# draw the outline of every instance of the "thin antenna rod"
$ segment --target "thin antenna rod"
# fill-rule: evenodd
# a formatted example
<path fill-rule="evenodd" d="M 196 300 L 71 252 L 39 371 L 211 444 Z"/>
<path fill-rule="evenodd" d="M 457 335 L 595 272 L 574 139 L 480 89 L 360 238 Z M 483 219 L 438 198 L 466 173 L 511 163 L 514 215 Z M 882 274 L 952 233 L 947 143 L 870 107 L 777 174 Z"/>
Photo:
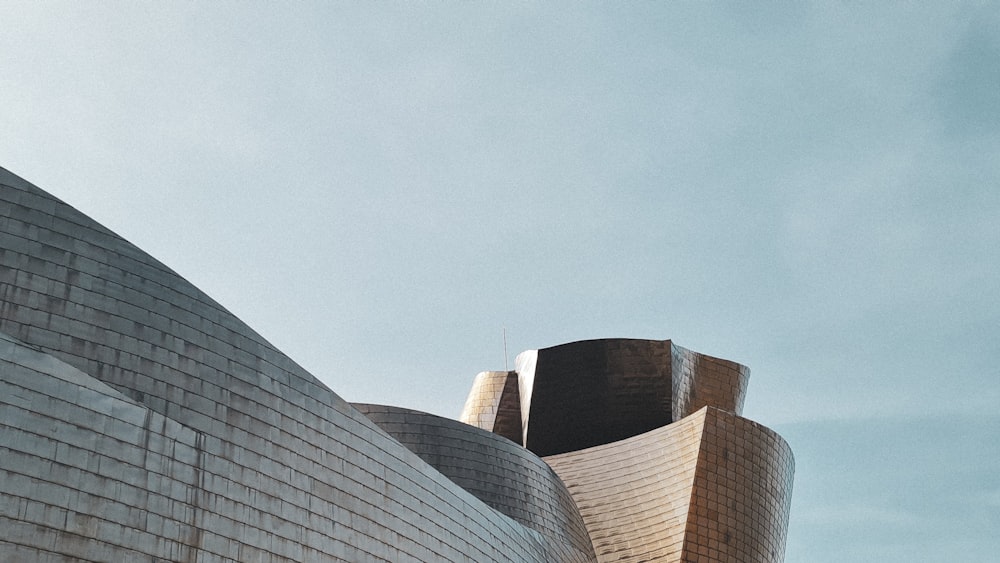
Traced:
<path fill-rule="evenodd" d="M 503 339 L 504 349 L 505 371 L 509 371 L 508 364 L 508 356 L 507 347 L 506 330 L 503 326 Z"/>

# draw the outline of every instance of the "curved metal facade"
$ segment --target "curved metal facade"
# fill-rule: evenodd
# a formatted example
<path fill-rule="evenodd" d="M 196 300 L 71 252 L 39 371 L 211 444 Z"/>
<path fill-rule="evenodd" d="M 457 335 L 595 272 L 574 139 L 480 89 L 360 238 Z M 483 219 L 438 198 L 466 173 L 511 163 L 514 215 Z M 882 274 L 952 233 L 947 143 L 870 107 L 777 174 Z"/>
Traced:
<path fill-rule="evenodd" d="M 582 552 L 563 538 L 547 536 L 490 508 L 426 463 L 205 295 L 157 261 L 72 208 L 8 172 L 0 170 L 0 333 L 5 334 L 0 410 L 0 561 L 325 561 L 593 561 L 593 551 Z"/>
<path fill-rule="evenodd" d="M 760 425 L 720 409 L 705 407 L 683 420 L 628 439 L 583 450 L 543 458 L 566 483 L 577 502 L 595 546 L 599 561 L 637 562 L 642 561 L 778 561 L 782 560 L 789 513 L 794 465 L 790 449 L 778 435 Z"/>
<path fill-rule="evenodd" d="M 602 339 L 570 343 L 519 354 L 513 373 L 487 372 L 477 377 L 461 419 L 467 423 L 495 430 L 502 426 L 502 414 L 522 422 L 521 445 L 539 455 L 556 471 L 575 499 L 600 562 L 679 561 L 775 562 L 783 559 L 795 463 L 789 445 L 770 429 L 740 417 L 750 370 L 737 363 L 693 352 L 664 340 Z M 512 379 L 516 378 L 520 412 L 499 409 L 499 404 L 511 397 Z"/>
<path fill-rule="evenodd" d="M 153 258 L 47 193 L 0 168 L 0 561 L 540 561 L 781 561 L 791 488 L 792 458 L 786 444 L 772 432 L 739 416 L 749 372 L 744 366 L 684 350 L 668 341 L 609 340 L 574 343 L 521 354 L 514 372 L 485 372 L 476 378 L 460 422 L 395 407 L 348 404 L 211 299 Z"/>
<path fill-rule="evenodd" d="M 573 499 L 563 482 L 550 466 L 524 448 L 500 436 L 457 421 L 399 407 L 365 404 L 351 404 L 380 427 L 441 473 L 491 507 L 530 528 L 552 537 L 560 537 L 584 553 L 592 550 L 590 536 Z"/>

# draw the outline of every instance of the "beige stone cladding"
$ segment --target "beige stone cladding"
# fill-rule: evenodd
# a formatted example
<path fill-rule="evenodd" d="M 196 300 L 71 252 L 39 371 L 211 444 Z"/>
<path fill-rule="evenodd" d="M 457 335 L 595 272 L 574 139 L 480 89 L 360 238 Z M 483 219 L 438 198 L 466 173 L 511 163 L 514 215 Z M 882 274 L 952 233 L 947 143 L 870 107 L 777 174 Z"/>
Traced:
<path fill-rule="evenodd" d="M 789 446 L 771 430 L 751 421 L 714 407 L 706 407 L 676 423 L 619 442 L 543 458 L 562 478 L 576 501 L 595 546 L 599 561 L 725 562 L 745 563 L 782 561 L 789 514 L 794 464 Z"/>
<path fill-rule="evenodd" d="M 0 383 L 0 560 L 5 561 L 497 561 L 590 561 L 592 557 L 564 541 L 523 525 L 489 507 L 423 461 L 203 293 L 148 255 L 67 205 L 0 168 L 0 333 L 4 333 Z"/>

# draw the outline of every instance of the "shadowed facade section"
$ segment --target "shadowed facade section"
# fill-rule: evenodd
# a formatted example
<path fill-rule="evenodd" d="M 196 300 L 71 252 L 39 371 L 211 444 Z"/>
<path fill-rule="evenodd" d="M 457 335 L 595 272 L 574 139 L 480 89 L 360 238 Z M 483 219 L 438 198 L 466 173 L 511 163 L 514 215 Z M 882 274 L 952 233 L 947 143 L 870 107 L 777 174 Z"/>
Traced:
<path fill-rule="evenodd" d="M 681 421 L 632 438 L 596 447 L 543 458 L 564 481 L 575 499 L 586 524 L 600 561 L 680 561 L 686 535 L 686 526 L 695 478 L 697 458 L 703 432 L 704 415 L 696 414 Z"/>
<path fill-rule="evenodd" d="M 483 372 L 476 377 L 460 419 L 464 422 L 509 437 L 542 457 L 612 442 L 640 434 L 681 419 L 705 406 L 714 406 L 737 414 L 741 412 L 749 378 L 749 369 L 737 363 L 697 353 L 673 344 L 670 340 L 602 339 L 575 342 L 522 353 L 515 359 L 515 372 Z M 516 438 L 514 428 L 522 430 Z"/>
<path fill-rule="evenodd" d="M 521 406 L 527 413 L 524 435 L 524 446 L 541 456 L 580 449 L 623 439 L 671 423 L 670 343 L 644 340 L 610 339 L 570 343 L 537 351 L 530 404 Z"/>

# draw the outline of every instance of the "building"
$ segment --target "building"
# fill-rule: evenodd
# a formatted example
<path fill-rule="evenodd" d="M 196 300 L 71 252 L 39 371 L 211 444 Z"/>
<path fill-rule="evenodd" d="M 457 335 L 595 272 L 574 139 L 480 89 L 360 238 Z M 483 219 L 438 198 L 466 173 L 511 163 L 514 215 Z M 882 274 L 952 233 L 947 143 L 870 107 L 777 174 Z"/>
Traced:
<path fill-rule="evenodd" d="M 788 445 L 775 433 L 739 416 L 749 372 L 741 365 L 684 350 L 668 341 L 602 340 L 573 343 L 520 354 L 513 372 L 484 372 L 476 378 L 460 422 L 387 405 L 350 405 L 203 293 L 156 260 L 71 207 L 7 171 L 0 168 L 0 561 L 534 561 L 538 563 L 608 561 L 782 561 L 794 465 Z"/>

